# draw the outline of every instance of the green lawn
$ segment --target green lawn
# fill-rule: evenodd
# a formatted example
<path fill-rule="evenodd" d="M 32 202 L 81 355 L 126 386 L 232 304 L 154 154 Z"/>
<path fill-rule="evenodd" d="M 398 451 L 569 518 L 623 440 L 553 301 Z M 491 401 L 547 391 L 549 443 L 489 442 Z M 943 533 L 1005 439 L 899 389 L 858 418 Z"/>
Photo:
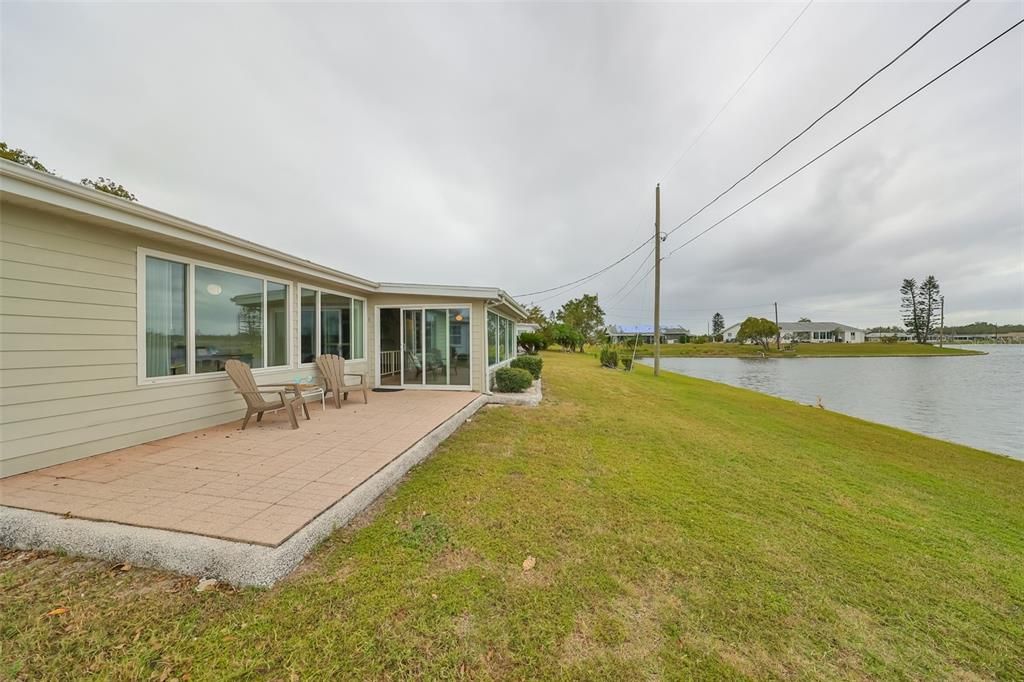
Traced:
<path fill-rule="evenodd" d="M 335 534 L 290 578 L 272 590 L 193 592 L 194 579 L 59 556 L 6 552 L 0 567 L 0 679 L 101 678 L 219 679 L 560 678 L 1014 679 L 1024 678 L 1024 463 L 726 386 L 669 374 L 656 380 L 646 367 L 631 374 L 601 369 L 591 355 L 547 353 L 545 375 L 546 402 L 539 408 L 485 408 L 356 526 Z M 528 555 L 537 558 L 533 570 L 522 569 Z"/>
<path fill-rule="evenodd" d="M 933 346 L 925 344 L 905 343 L 894 344 L 878 343 L 844 344 L 840 343 L 803 343 L 788 351 L 784 345 L 782 351 L 775 351 L 774 344 L 768 354 L 771 357 L 883 357 L 923 356 L 946 355 L 972 355 L 983 354 L 983 351 Z M 663 344 L 661 350 L 662 357 L 762 357 L 762 347 L 755 345 L 731 343 L 709 343 L 701 344 L 687 343 L 685 344 Z M 637 357 L 653 357 L 653 346 L 642 345 L 637 349 Z"/>

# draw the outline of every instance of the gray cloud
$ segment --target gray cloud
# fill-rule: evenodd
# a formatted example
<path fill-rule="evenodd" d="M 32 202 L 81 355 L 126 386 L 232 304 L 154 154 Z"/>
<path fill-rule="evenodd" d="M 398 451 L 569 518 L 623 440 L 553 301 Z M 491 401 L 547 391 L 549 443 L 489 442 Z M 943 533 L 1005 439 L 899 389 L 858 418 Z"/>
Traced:
<path fill-rule="evenodd" d="M 949 4 L 814 4 L 721 118 L 666 177 L 665 172 L 799 11 L 799 4 L 559 5 L 263 5 L 4 4 L 2 11 L 3 139 L 28 149 L 70 179 L 101 174 L 114 177 L 151 205 L 344 270 L 376 279 L 499 285 L 517 294 L 571 280 L 614 260 L 652 232 L 653 184 L 663 181 L 664 223 L 670 228 L 743 173 L 950 9 Z M 1024 31 L 1017 32 L 808 170 L 665 262 L 665 318 L 700 330 L 716 308 L 733 320 L 777 299 L 785 317 L 826 317 L 862 325 L 896 322 L 899 279 L 935 273 L 944 285 L 950 320 L 1016 322 L 1024 317 Z M 717 205 L 672 236 L 667 251 L 722 216 L 1016 19 L 1020 4 L 974 2 L 819 127 Z M 541 303 L 549 309 L 584 291 L 598 291 L 614 322 L 648 321 L 651 295 L 647 282 L 618 301 L 613 296 L 647 252 L 643 252 L 599 279 Z"/>

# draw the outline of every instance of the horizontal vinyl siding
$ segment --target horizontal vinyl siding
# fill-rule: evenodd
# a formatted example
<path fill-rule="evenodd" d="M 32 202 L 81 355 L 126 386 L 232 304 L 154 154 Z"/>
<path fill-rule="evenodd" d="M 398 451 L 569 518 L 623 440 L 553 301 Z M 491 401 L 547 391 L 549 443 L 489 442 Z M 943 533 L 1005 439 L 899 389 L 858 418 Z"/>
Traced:
<path fill-rule="evenodd" d="M 246 270 L 292 282 L 291 273 L 270 271 L 236 259 L 143 240 L 130 234 L 57 215 L 4 203 L 0 212 L 0 476 L 31 470 L 237 419 L 244 413 L 244 404 L 224 375 L 199 376 L 184 381 L 140 386 L 137 377 L 136 265 L 139 246 Z M 310 368 L 261 371 L 258 382 L 275 383 L 316 373 Z M 293 362 L 297 362 L 298 315 L 292 315 Z M 297 303 L 297 288 L 292 284 L 292 297 Z M 352 363 L 357 372 L 366 363 Z"/>
<path fill-rule="evenodd" d="M 302 284 L 351 295 L 367 295 L 326 281 L 296 277 L 293 272 L 271 269 L 236 256 L 150 239 L 70 217 L 6 203 L 0 205 L 0 476 L 11 475 L 242 418 L 244 403 L 224 375 L 210 375 L 139 385 L 136 274 L 139 247 L 247 271 L 289 283 L 292 305 L 290 367 L 258 372 L 257 382 L 276 383 L 317 374 L 313 366 L 299 366 L 299 289 Z M 345 369 L 373 377 L 376 325 L 374 304 L 460 303 L 452 300 L 413 296 L 372 296 L 368 296 L 366 361 L 349 361 Z M 482 390 L 485 362 L 482 356 L 484 320 L 483 304 L 472 303 L 471 346 L 474 390 Z"/>

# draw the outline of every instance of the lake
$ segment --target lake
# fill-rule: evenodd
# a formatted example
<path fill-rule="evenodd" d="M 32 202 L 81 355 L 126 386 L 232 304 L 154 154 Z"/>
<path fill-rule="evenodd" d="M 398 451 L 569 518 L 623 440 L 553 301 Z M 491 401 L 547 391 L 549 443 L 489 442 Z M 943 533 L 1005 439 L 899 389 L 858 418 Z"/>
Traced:
<path fill-rule="evenodd" d="M 819 399 L 826 409 L 1024 460 L 1024 345 L 984 345 L 966 347 L 988 353 L 980 356 L 836 358 L 662 358 L 662 369 L 749 389 L 806 404 L 816 404 Z"/>

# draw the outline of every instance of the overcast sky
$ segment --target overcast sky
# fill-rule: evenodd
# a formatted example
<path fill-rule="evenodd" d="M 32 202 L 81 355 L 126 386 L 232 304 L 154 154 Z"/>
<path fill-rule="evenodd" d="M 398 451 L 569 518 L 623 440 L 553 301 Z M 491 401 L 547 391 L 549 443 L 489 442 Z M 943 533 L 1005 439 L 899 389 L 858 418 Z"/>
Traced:
<path fill-rule="evenodd" d="M 700 142 L 667 172 L 802 9 L 805 3 L 632 5 L 623 4 L 429 5 L 108 4 L 58 5 L 2 3 L 2 140 L 30 151 L 65 178 L 107 175 L 129 187 L 145 204 L 372 280 L 497 285 L 514 294 L 556 286 L 608 265 L 653 233 L 654 183 L 662 181 L 665 231 L 721 191 L 936 22 L 954 3 L 818 3 L 809 8 Z M 938 276 L 946 298 L 948 322 L 1024 322 L 1024 26 L 798 176 L 663 262 L 663 320 L 702 331 L 716 309 L 732 324 L 748 314 L 768 315 L 775 300 L 783 320 L 807 317 L 866 326 L 898 323 L 898 287 L 903 277 Z M 977 2 L 970 4 L 818 127 L 664 244 L 665 253 L 726 214 L 1024 15 L 1022 2 Z M 550 309 L 583 292 L 597 292 L 612 323 L 650 322 L 652 283 L 622 287 L 650 250 L 577 289 L 519 299 Z"/>

